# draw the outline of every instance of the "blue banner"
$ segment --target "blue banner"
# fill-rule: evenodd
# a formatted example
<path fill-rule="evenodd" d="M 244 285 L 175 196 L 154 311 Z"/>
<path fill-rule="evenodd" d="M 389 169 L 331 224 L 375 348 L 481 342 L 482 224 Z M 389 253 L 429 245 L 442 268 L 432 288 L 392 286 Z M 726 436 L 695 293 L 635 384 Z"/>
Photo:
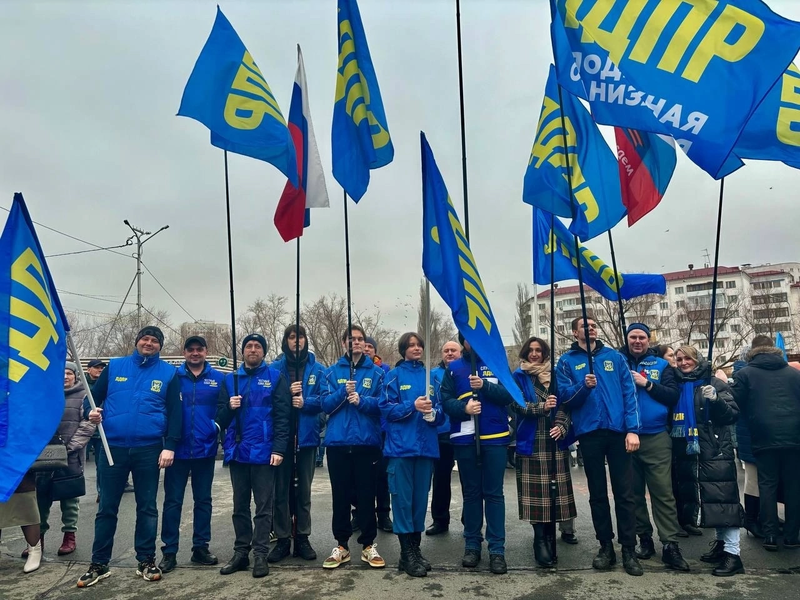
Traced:
<path fill-rule="evenodd" d="M 365 34 L 356 0 L 338 0 L 338 32 L 339 50 L 332 132 L 333 175 L 351 198 L 357 203 L 366 192 L 370 179 L 370 170 L 385 166 L 393 160 L 394 152 L 376 75 L 373 67 Z"/>
<path fill-rule="evenodd" d="M 520 405 L 524 406 L 523 397 L 510 372 L 504 344 L 496 323 L 473 255 L 425 135 L 421 132 L 422 171 L 423 183 L 423 250 L 422 267 L 425 275 L 451 310 L 455 325 L 499 381 Z"/>
<path fill-rule="evenodd" d="M 0 503 L 8 501 L 29 468 L 53 436 L 61 420 L 64 409 L 64 371 L 66 356 L 66 332 L 69 328 L 22 195 L 17 193 L 0 241 L 0 349 L 0 379 L 3 387 L 0 391 Z"/>
<path fill-rule="evenodd" d="M 552 37 L 561 85 L 590 103 L 594 118 L 601 123 L 659 133 L 673 137 L 693 162 L 715 178 L 727 175 L 743 164 L 731 152 L 740 134 L 762 100 L 794 58 L 800 46 L 800 24 L 780 17 L 759 0 L 697 0 L 690 2 L 646 0 L 556 0 Z"/>
<path fill-rule="evenodd" d="M 178 115 L 194 119 L 205 125 L 211 132 L 211 145 L 267 162 L 275 166 L 297 187 L 298 181 L 296 155 L 291 136 L 279 106 L 259 68 L 222 11 L 218 8 L 213 28 L 185 87 Z"/>
<path fill-rule="evenodd" d="M 573 236 L 558 218 L 553 218 L 553 227 L 551 227 L 551 215 L 535 208 L 533 214 L 533 282 L 540 285 L 549 285 L 551 281 L 551 253 L 555 247 L 553 278 L 555 282 L 578 279 L 576 254 Z M 583 283 L 596 291 L 608 300 L 618 301 L 614 270 L 585 246 L 579 245 Z M 620 296 L 625 300 L 648 294 L 664 294 L 666 290 L 666 282 L 664 276 L 659 274 L 619 274 L 619 286 Z"/>
<path fill-rule="evenodd" d="M 584 241 L 588 240 L 610 229 L 620 221 L 626 212 L 622 199 L 616 158 L 583 105 L 569 93 L 563 94 L 563 119 L 555 68 L 551 65 L 536 135 L 524 180 L 523 202 L 560 216 L 574 218 L 569 229 Z M 567 174 L 568 164 L 572 175 L 572 195 L 569 189 Z M 564 148 L 565 134 L 568 148 Z"/>

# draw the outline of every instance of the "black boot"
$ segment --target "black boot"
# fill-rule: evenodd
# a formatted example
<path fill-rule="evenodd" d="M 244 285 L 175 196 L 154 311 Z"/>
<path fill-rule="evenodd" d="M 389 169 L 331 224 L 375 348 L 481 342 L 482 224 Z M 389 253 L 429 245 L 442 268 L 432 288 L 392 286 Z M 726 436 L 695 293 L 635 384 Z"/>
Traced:
<path fill-rule="evenodd" d="M 389 513 L 379 513 L 377 516 L 377 527 L 378 529 L 388 533 L 393 533 L 393 524 L 390 517 Z"/>
<path fill-rule="evenodd" d="M 288 537 L 279 539 L 267 558 L 268 562 L 273 563 L 279 562 L 291 554 L 291 541 Z"/>
<path fill-rule="evenodd" d="M 745 572 L 742 562 L 739 556 L 724 552 L 724 559 L 712 570 L 712 575 L 722 577 L 732 576 L 738 574 L 744 574 Z"/>
<path fill-rule="evenodd" d="M 724 559 L 725 552 L 724 551 L 724 540 L 715 540 L 709 544 L 711 547 L 710 551 L 700 556 L 700 560 L 707 563 L 718 564 Z"/>
<path fill-rule="evenodd" d="M 671 569 L 687 572 L 691 570 L 688 564 L 682 556 L 679 546 L 676 542 L 667 542 L 662 549 L 662 562 Z"/>
<path fill-rule="evenodd" d="M 592 565 L 593 568 L 599 570 L 610 570 L 613 565 L 616 564 L 616 556 L 612 541 L 600 541 L 600 548 L 598 553 L 594 559 Z"/>
<path fill-rule="evenodd" d="M 309 541 L 308 536 L 302 535 L 297 535 L 295 538 L 293 553 L 293 557 L 300 557 L 306 561 L 316 560 L 317 555 Z"/>
<path fill-rule="evenodd" d="M 643 570 L 636 556 L 635 547 L 630 545 L 630 547 L 624 546 L 622 550 L 623 565 L 626 572 L 627 573 L 632 576 L 639 576 L 643 575 Z"/>
<path fill-rule="evenodd" d="M 253 578 L 259 578 L 266 577 L 269 573 L 269 569 L 268 558 L 263 555 L 257 554 L 254 557 L 254 563 L 252 573 Z"/>
<path fill-rule="evenodd" d="M 400 559 L 398 565 L 398 570 L 404 571 L 408 575 L 414 577 L 425 577 L 427 574 L 425 567 L 417 560 L 412 550 L 411 534 L 398 534 L 401 550 Z"/>
<path fill-rule="evenodd" d="M 652 536 L 648 535 L 640 535 L 640 544 L 636 551 L 636 558 L 643 560 L 647 560 L 656 554 Z"/>
<path fill-rule="evenodd" d="M 691 524 L 685 524 L 681 527 L 683 527 L 684 531 L 691 536 L 703 536 L 702 529 L 701 529 Z"/>
<path fill-rule="evenodd" d="M 550 551 L 551 559 L 553 564 L 558 565 L 558 560 L 556 542 L 556 524 L 551 522 L 545 524 L 545 529 L 547 541 Z"/>
<path fill-rule="evenodd" d="M 430 563 L 421 553 L 421 532 L 416 532 L 411 534 L 412 549 L 418 561 L 425 567 L 426 571 L 430 571 L 432 567 Z"/>
<path fill-rule="evenodd" d="M 228 575 L 238 571 L 242 571 L 247 569 L 249 565 L 249 558 L 247 554 L 236 552 L 232 558 L 220 569 L 220 574 L 224 575 Z"/>
<path fill-rule="evenodd" d="M 744 499 L 745 521 L 744 526 L 748 533 L 761 540 L 764 536 L 759 519 L 759 498 L 754 496 L 745 494 Z"/>
<path fill-rule="evenodd" d="M 766 536 L 763 541 L 762 545 L 765 550 L 773 552 L 777 552 L 779 548 L 776 536 Z"/>
<path fill-rule="evenodd" d="M 550 549 L 547 539 L 545 527 L 545 524 L 541 523 L 533 523 L 534 539 L 533 546 L 535 561 L 539 566 L 547 568 L 554 566 Z"/>

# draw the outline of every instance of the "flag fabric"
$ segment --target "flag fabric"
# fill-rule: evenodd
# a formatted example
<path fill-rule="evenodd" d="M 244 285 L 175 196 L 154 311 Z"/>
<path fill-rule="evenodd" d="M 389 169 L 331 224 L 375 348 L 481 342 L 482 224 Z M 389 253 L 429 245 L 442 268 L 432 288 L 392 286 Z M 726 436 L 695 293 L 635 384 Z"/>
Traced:
<path fill-rule="evenodd" d="M 629 227 L 655 208 L 662 199 L 676 167 L 677 160 L 674 139 L 642 131 L 615 127 L 618 167 L 622 193 L 622 200 L 627 210 L 627 219 Z"/>
<path fill-rule="evenodd" d="M 783 336 L 781 332 L 777 332 L 775 340 L 775 345 L 782 353 L 784 360 L 788 360 L 786 350 L 785 341 Z"/>
<path fill-rule="evenodd" d="M 218 6 L 216 20 L 185 87 L 178 115 L 194 119 L 205 125 L 211 132 L 211 144 L 222 149 L 268 162 L 285 174 L 295 186 L 298 174 L 292 139 L 277 101 L 261 72 L 236 32 Z"/>
<path fill-rule="evenodd" d="M 595 119 L 600 123 L 659 133 L 673 137 L 691 160 L 715 178 L 724 177 L 743 164 L 732 152 L 737 139 L 760 103 L 794 58 L 800 46 L 800 24 L 776 15 L 761 0 L 697 0 L 690 2 L 651 0 L 550 0 L 554 14 L 552 36 L 561 85 L 589 102 Z"/>
<path fill-rule="evenodd" d="M 422 267 L 425 275 L 451 310 L 456 327 L 501 383 L 520 405 L 524 406 L 523 397 L 510 372 L 503 342 L 492 312 L 476 263 L 454 207 L 425 136 L 421 131 L 422 174 L 423 180 L 423 250 Z"/>
<path fill-rule="evenodd" d="M 0 240 L 0 355 L 0 451 L 0 502 L 7 502 L 29 468 L 53 436 L 61 420 L 64 409 L 64 367 L 66 359 L 66 333 L 69 328 L 22 194 L 16 192 L 11 210 Z"/>
<path fill-rule="evenodd" d="M 622 219 L 626 210 L 622 200 L 619 178 L 617 174 L 616 158 L 589 114 L 577 98 L 569 94 L 563 94 L 563 108 L 559 100 L 559 90 L 554 67 L 551 65 L 536 135 L 524 180 L 523 202 L 563 217 L 572 217 L 571 231 L 585 241 L 610 229 Z M 567 175 L 568 165 L 572 175 L 572 195 L 570 193 Z M 564 149 L 564 122 L 568 148 Z"/>
<path fill-rule="evenodd" d="M 769 93 L 748 122 L 734 149 L 734 153 L 741 158 L 748 159 L 781 161 L 795 168 L 800 168 L 800 70 L 792 63 Z"/>
<path fill-rule="evenodd" d="M 393 160 L 394 152 L 378 84 L 356 0 L 338 0 L 338 62 L 332 132 L 333 175 L 348 195 L 357 203 L 366 192 L 370 179 L 370 170 L 385 166 Z"/>
<path fill-rule="evenodd" d="M 539 285 L 551 284 L 551 251 L 555 248 L 553 279 L 555 282 L 578 279 L 574 237 L 558 218 L 553 218 L 553 227 L 551 227 L 551 215 L 539 209 L 533 209 L 533 282 Z M 580 245 L 580 255 L 583 282 L 609 300 L 618 301 L 614 270 L 584 245 Z M 662 274 L 619 274 L 619 295 L 625 300 L 648 294 L 664 294 L 666 290 L 666 280 Z"/>
<path fill-rule="evenodd" d="M 298 44 L 298 64 L 289 113 L 288 127 L 293 139 L 298 170 L 298 187 L 288 181 L 278 203 L 274 217 L 274 223 L 284 241 L 288 242 L 301 236 L 304 228 L 310 225 L 310 208 L 330 207 L 323 168 L 314 133 L 308 99 L 307 85 L 301 48 Z"/>

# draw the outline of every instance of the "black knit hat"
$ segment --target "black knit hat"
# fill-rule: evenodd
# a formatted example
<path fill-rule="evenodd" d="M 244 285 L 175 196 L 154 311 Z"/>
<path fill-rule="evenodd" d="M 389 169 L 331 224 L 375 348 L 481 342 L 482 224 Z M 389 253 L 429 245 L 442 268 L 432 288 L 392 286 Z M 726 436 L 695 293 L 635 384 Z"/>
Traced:
<path fill-rule="evenodd" d="M 268 351 L 268 345 L 265 339 L 262 335 L 256 333 L 252 333 L 245 337 L 242 342 L 241 349 L 243 353 L 245 348 L 246 344 L 251 341 L 255 341 L 259 343 L 262 347 L 265 356 Z"/>
<path fill-rule="evenodd" d="M 152 326 L 147 326 L 141 329 L 138 333 L 135 340 L 136 345 L 144 336 L 151 336 L 156 338 L 159 342 L 159 346 L 163 347 L 164 339 L 164 334 L 158 327 L 150 325 Z"/>

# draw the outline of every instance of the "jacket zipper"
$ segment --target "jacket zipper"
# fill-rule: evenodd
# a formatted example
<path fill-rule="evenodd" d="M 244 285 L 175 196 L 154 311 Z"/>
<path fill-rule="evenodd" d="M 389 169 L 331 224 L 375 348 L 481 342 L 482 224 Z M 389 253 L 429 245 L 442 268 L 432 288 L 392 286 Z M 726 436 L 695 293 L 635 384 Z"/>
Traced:
<path fill-rule="evenodd" d="M 193 384 L 193 389 L 191 411 L 191 419 L 190 438 L 189 442 L 190 448 L 190 459 L 194 459 L 194 443 L 192 439 L 195 429 L 195 414 L 196 392 L 196 385 L 197 381 L 195 377 Z"/>

